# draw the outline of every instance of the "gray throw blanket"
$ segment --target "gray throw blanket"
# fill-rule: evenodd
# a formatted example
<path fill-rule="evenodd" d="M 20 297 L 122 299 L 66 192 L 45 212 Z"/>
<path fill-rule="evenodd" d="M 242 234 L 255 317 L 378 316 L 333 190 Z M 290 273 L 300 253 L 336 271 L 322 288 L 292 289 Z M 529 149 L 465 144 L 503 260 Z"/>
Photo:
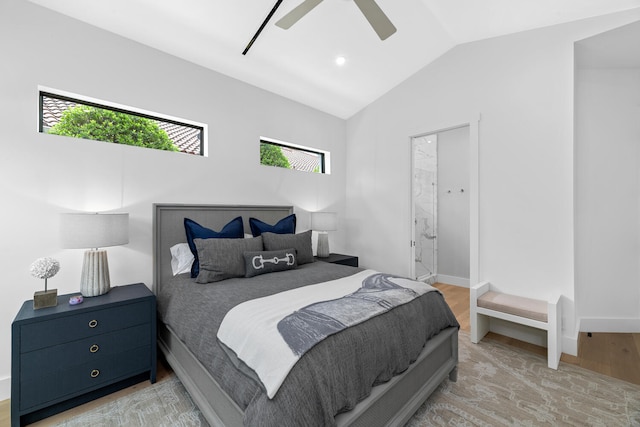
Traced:
<path fill-rule="evenodd" d="M 405 303 L 420 295 L 412 289 L 403 287 L 394 282 L 392 278 L 399 279 L 399 277 L 381 273 L 377 273 L 365 278 L 360 289 L 342 298 L 312 304 L 287 316 L 278 323 L 278 330 L 293 352 L 299 357 L 320 341 L 331 335 L 383 312 Z"/>

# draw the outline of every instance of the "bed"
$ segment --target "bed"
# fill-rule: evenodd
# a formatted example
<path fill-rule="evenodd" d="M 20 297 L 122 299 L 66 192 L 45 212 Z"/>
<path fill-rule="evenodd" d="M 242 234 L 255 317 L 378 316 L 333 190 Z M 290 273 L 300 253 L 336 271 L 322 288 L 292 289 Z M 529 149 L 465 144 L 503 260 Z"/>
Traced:
<path fill-rule="evenodd" d="M 242 206 L 163 204 L 154 204 L 153 209 L 153 254 L 154 272 L 153 289 L 158 298 L 159 313 L 158 344 L 166 359 L 208 421 L 213 426 L 240 426 L 244 424 L 256 424 L 278 415 L 278 408 L 267 414 L 275 406 L 246 371 L 246 366 L 237 366 L 238 361 L 227 361 L 218 349 L 204 352 L 203 345 L 215 346 L 212 329 L 218 326 L 215 319 L 211 320 L 212 328 L 204 327 L 197 331 L 190 331 L 175 320 L 177 313 L 188 312 L 188 318 L 209 300 L 220 306 L 235 304 L 233 298 L 220 293 L 224 286 L 238 290 L 247 284 L 247 289 L 258 289 L 249 282 L 259 279 L 277 288 L 295 275 L 304 275 L 309 284 L 317 283 L 318 278 L 351 276 L 362 269 L 320 262 L 309 263 L 293 271 L 266 274 L 261 278 L 230 279 L 222 286 L 193 284 L 187 275 L 172 276 L 170 247 L 185 240 L 184 218 L 189 218 L 217 231 L 234 218 L 241 216 L 244 222 L 244 229 L 249 230 L 248 218 L 253 217 L 272 224 L 293 213 L 292 206 Z M 340 408 L 340 412 L 328 419 L 313 415 L 314 407 L 303 407 L 315 399 L 309 390 L 301 391 L 302 400 L 289 406 L 302 405 L 304 413 L 311 413 L 313 422 L 303 421 L 308 425 L 368 426 L 389 425 L 403 425 L 446 377 L 455 382 L 458 357 L 458 324 L 445 303 L 446 309 L 439 308 L 448 325 L 432 335 L 413 361 L 402 372 L 376 382 L 365 392 L 356 390 L 358 396 L 346 398 L 350 403 Z M 313 382 L 300 380 L 309 376 L 304 371 L 308 359 L 315 357 L 314 347 L 294 367 L 273 400 L 277 401 L 281 394 L 291 400 L 293 384 Z M 355 327 L 329 337 L 328 341 L 359 332 L 356 328 L 377 327 L 367 325 L 383 321 L 388 312 Z M 408 310 L 422 310 L 418 304 L 436 304 L 420 297 L 420 301 L 405 304 Z M 279 425 L 294 425 L 303 422 L 288 414 Z M 184 293 L 188 290 L 197 292 L 187 298 Z M 318 353 L 322 352 L 323 342 L 316 346 Z M 224 373 L 216 369 L 223 362 Z M 408 323 L 407 329 L 418 327 Z M 400 310 L 392 310 L 394 317 Z M 434 295 L 430 300 L 443 297 Z M 352 381 L 343 381 L 351 386 Z"/>

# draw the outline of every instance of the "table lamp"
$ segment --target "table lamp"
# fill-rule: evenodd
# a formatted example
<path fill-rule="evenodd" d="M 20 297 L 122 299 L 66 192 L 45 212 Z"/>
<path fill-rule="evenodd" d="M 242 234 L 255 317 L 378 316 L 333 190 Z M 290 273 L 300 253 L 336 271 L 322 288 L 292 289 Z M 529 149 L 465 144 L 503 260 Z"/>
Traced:
<path fill-rule="evenodd" d="M 110 291 L 110 281 L 107 254 L 106 250 L 101 248 L 126 244 L 129 242 L 128 229 L 129 213 L 63 213 L 61 217 L 61 235 L 62 247 L 68 249 L 85 248 L 80 287 L 80 292 L 86 297 L 98 296 Z"/>
<path fill-rule="evenodd" d="M 318 232 L 317 253 L 317 257 L 322 258 L 329 257 L 330 252 L 329 248 L 328 233 L 326 232 L 336 230 L 337 226 L 337 217 L 335 212 L 311 212 L 311 229 Z"/>

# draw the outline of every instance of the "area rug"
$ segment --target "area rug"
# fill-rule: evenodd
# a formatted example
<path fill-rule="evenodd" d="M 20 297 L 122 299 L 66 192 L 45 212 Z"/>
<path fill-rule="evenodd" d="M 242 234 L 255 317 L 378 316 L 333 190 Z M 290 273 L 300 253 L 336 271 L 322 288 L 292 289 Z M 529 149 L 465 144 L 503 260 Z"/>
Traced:
<path fill-rule="evenodd" d="M 406 427 L 445 426 L 582 426 L 622 427 L 640 426 L 640 386 L 592 372 L 576 366 L 561 362 L 557 371 L 548 368 L 546 358 L 487 339 L 477 344 L 471 344 L 468 333 L 461 331 L 459 337 L 459 365 L 457 382 L 445 381 L 417 412 Z"/>
<path fill-rule="evenodd" d="M 549 369 L 543 357 L 487 339 L 476 345 L 472 344 L 467 333 L 460 331 L 458 381 L 454 383 L 446 380 L 408 422 L 407 427 L 444 426 L 601 426 L 640 427 L 640 386 L 605 376 L 563 362 L 557 371 Z M 173 375 L 163 381 L 58 424 L 61 427 L 169 426 L 209 426 L 178 379 Z"/>
<path fill-rule="evenodd" d="M 122 426 L 141 427 L 181 427 L 194 426 L 208 427 L 208 423 L 176 376 L 173 374 L 168 377 L 152 385 L 64 421 L 54 425 L 62 427 L 118 427 Z"/>

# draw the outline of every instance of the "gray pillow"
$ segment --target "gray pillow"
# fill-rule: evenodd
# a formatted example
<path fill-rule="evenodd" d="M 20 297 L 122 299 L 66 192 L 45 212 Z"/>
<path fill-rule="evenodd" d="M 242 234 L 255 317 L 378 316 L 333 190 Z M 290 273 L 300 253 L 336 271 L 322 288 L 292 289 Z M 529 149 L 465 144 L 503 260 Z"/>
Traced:
<path fill-rule="evenodd" d="M 298 265 L 314 262 L 311 237 L 313 232 L 310 230 L 305 232 L 296 234 L 276 234 L 268 232 L 262 233 L 264 249 L 268 251 L 279 250 L 290 248 L 296 249 L 297 255 L 297 261 Z"/>
<path fill-rule="evenodd" d="M 244 252 L 245 268 L 245 277 L 251 277 L 262 274 L 293 269 L 297 267 L 296 254 L 296 250 L 292 248 L 289 248 L 284 250 L 270 251 L 248 252 Z"/>
<path fill-rule="evenodd" d="M 243 277 L 245 274 L 244 253 L 251 251 L 259 251 L 263 249 L 262 237 L 248 239 L 228 239 L 222 238 L 200 239 L 193 239 L 197 249 L 200 265 L 200 270 L 196 280 L 197 283 L 207 283 L 219 281 L 234 277 Z"/>

